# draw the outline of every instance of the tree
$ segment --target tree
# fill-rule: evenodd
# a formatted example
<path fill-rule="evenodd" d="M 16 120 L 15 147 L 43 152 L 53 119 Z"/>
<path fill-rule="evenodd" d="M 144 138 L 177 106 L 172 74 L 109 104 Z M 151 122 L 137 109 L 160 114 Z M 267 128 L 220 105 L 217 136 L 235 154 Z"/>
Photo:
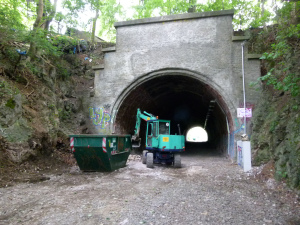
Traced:
<path fill-rule="evenodd" d="M 94 43 L 96 32 L 97 26 L 97 21 L 100 20 L 100 35 L 104 33 L 111 39 L 115 38 L 114 37 L 115 31 L 113 27 L 114 22 L 116 22 L 116 14 L 122 14 L 121 9 L 121 5 L 116 3 L 116 0 L 75 0 L 77 1 L 71 0 L 65 0 L 63 4 L 65 8 L 70 11 L 66 17 L 66 21 L 68 21 L 71 26 L 74 27 L 78 25 L 74 18 L 78 17 L 79 13 L 85 10 L 92 10 L 94 16 L 90 18 L 89 22 L 92 22 L 91 39 Z"/>
<path fill-rule="evenodd" d="M 22 30 L 25 26 L 23 24 L 23 16 L 22 11 L 24 11 L 19 9 L 25 9 L 26 5 L 26 1 L 24 0 L 2 0 L 0 6 L 0 25 L 3 27 L 9 27 L 14 29 L 18 29 L 22 28 Z"/>
<path fill-rule="evenodd" d="M 122 11 L 122 6 L 119 4 L 117 4 L 116 0 L 105 0 L 103 5 L 100 8 L 100 24 L 101 24 L 100 28 L 101 28 L 98 35 L 102 35 L 105 34 L 108 39 L 108 40 L 113 41 L 115 40 L 115 35 L 116 31 L 114 27 L 114 24 L 117 20 L 116 15 L 122 16 L 123 12 Z"/>
<path fill-rule="evenodd" d="M 233 23 L 235 29 L 241 28 L 245 29 L 249 27 L 256 27 L 263 26 L 269 21 L 272 16 L 270 12 L 266 7 L 266 0 L 259 0 L 262 2 L 255 3 L 254 1 L 242 0 L 210 0 L 203 4 L 197 3 L 197 0 L 145 0 L 140 2 L 140 4 L 133 7 L 135 10 L 134 18 L 137 19 L 145 18 L 155 16 L 154 14 L 165 15 L 184 13 L 191 12 L 201 12 L 234 9 L 235 13 Z"/>
<path fill-rule="evenodd" d="M 23 23 L 24 14 L 23 13 L 26 6 L 26 1 L 24 0 L 3 0 L 3 1 L 0 5 L 0 47 L 3 48 L 10 41 L 16 38 L 21 38 L 22 36 L 20 35 L 25 28 L 24 24 Z"/>
<path fill-rule="evenodd" d="M 46 1 L 45 2 L 45 8 L 43 14 L 43 18 L 44 20 L 42 26 L 45 31 L 49 31 L 49 28 L 50 24 L 55 16 L 56 12 L 57 0 L 54 0 L 54 2 L 55 3 L 51 4 L 50 0 Z"/>
<path fill-rule="evenodd" d="M 132 7 L 136 10 L 136 11 L 133 17 L 137 19 L 145 18 L 154 16 L 154 12 L 157 13 L 162 16 L 165 15 L 184 13 L 188 12 L 188 10 L 191 6 L 193 9 L 195 2 L 195 0 L 191 0 L 187 2 L 186 0 L 143 0 L 145 1 L 140 1 L 140 4 Z"/>
<path fill-rule="evenodd" d="M 188 11 L 189 13 L 193 13 L 196 12 L 196 2 L 198 1 L 194 0 L 189 0 L 189 6 Z"/>
<path fill-rule="evenodd" d="M 34 58 L 36 56 L 37 50 L 37 42 L 43 39 L 43 35 L 45 38 L 49 29 L 49 26 L 52 21 L 54 17 L 56 12 L 56 8 L 57 0 L 54 0 L 54 1 L 53 5 L 49 0 L 37 0 L 36 9 L 36 18 L 33 27 L 31 42 L 30 41 L 29 55 Z"/>
<path fill-rule="evenodd" d="M 94 18 L 93 19 L 93 25 L 92 27 L 91 42 L 93 46 L 95 43 L 95 37 L 96 25 L 99 15 L 99 13 L 101 5 L 101 1 L 99 0 L 90 0 L 91 9 L 96 12 L 96 14 Z"/>
<path fill-rule="evenodd" d="M 56 13 L 55 18 L 56 23 L 57 21 L 57 33 L 60 33 L 61 32 L 60 27 L 61 29 L 60 25 L 61 27 L 61 23 L 64 19 L 65 17 L 61 12 L 57 12 L 59 13 Z"/>
<path fill-rule="evenodd" d="M 87 0 L 90 5 L 91 9 L 95 12 L 95 16 L 92 20 L 93 22 L 91 40 L 92 44 L 96 43 L 95 42 L 95 37 L 97 22 L 98 19 L 100 19 L 101 28 L 100 30 L 100 34 L 103 34 L 105 31 L 108 37 L 110 37 L 113 32 L 114 35 L 113 26 L 114 22 L 116 22 L 116 20 L 115 15 L 119 12 L 121 8 L 119 4 L 116 3 L 116 0 L 101 0 L 103 1 L 97 0 Z"/>
<path fill-rule="evenodd" d="M 26 33 L 25 32 L 25 27 L 23 23 L 24 14 L 22 12 L 26 11 L 21 9 L 25 9 L 26 5 L 26 0 L 3 0 L 0 5 L 0 56 L 7 59 L 12 65 L 16 66 L 20 60 L 20 55 L 16 51 L 17 48 L 21 52 L 25 51 L 24 47 L 21 45 L 19 43 L 24 41 Z"/>

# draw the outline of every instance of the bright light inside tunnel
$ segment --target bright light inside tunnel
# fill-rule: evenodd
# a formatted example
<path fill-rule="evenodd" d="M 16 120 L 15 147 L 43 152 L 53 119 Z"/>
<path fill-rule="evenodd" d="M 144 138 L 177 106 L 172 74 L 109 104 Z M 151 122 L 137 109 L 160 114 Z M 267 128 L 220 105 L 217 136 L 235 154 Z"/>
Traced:
<path fill-rule="evenodd" d="M 187 133 L 186 138 L 187 141 L 192 142 L 206 142 L 208 141 L 208 137 L 207 133 L 202 127 L 198 126 L 199 127 L 194 127 L 190 129 Z"/>

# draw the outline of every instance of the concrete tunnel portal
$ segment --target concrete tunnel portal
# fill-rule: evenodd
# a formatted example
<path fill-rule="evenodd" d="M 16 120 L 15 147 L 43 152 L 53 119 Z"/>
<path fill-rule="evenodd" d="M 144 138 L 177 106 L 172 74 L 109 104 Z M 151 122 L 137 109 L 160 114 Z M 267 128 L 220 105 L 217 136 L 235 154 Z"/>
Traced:
<path fill-rule="evenodd" d="M 176 73 L 164 73 L 146 80 L 128 88 L 122 99 L 120 99 L 115 122 L 116 128 L 115 133 L 132 134 L 135 127 L 137 108 L 160 117 L 162 119 L 171 120 L 171 134 L 179 133 L 177 125 L 180 123 L 181 133 L 186 135 L 188 130 L 194 127 L 199 126 L 203 127 L 206 123 L 205 129 L 208 135 L 208 141 L 201 143 L 186 142 L 186 153 L 193 152 L 215 154 L 224 154 L 227 152 L 228 138 L 228 129 L 227 120 L 232 117 L 226 113 L 226 105 L 220 95 L 209 85 L 195 77 L 188 76 L 183 73 L 178 72 Z M 146 123 L 142 122 L 140 134 L 142 141 L 141 148 L 136 151 L 141 152 L 145 143 Z"/>
<path fill-rule="evenodd" d="M 260 63 L 258 54 L 248 54 L 247 48 L 240 44 L 249 39 L 249 36 L 234 36 L 232 24 L 234 10 L 223 10 L 213 12 L 191 13 L 117 22 L 115 23 L 116 33 L 116 46 L 102 49 L 104 53 L 103 64 L 93 66 L 95 73 L 94 97 L 91 102 L 93 108 L 99 109 L 103 108 L 111 116 L 109 122 L 96 126 L 90 128 L 96 133 L 103 134 L 133 134 L 135 127 L 137 108 L 165 119 L 171 120 L 171 134 L 178 133 L 177 123 L 181 125 L 181 131 L 185 134 L 191 128 L 197 126 L 205 127 L 208 135 L 208 142 L 200 143 L 186 142 L 186 150 L 195 149 L 199 150 L 208 149 L 210 153 L 219 153 L 228 154 L 232 158 L 236 157 L 236 142 L 242 133 L 251 134 L 251 121 L 245 126 L 238 116 L 238 109 L 247 104 L 250 108 L 254 108 L 261 94 L 255 90 L 243 85 L 257 80 L 260 76 Z M 140 137 L 145 136 L 146 123 L 142 123 Z M 243 97 L 243 93 L 247 93 L 247 102 Z M 144 149 L 140 148 L 139 153 Z"/>

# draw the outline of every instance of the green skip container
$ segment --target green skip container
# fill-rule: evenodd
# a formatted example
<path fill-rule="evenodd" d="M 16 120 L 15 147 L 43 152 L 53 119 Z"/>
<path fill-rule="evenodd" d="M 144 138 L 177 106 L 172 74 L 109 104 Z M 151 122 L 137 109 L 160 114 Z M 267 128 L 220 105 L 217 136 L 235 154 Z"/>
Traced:
<path fill-rule="evenodd" d="M 125 166 L 131 150 L 132 148 L 131 139 L 131 135 L 70 135 L 70 146 L 79 167 L 83 171 L 93 171 L 110 172 Z"/>

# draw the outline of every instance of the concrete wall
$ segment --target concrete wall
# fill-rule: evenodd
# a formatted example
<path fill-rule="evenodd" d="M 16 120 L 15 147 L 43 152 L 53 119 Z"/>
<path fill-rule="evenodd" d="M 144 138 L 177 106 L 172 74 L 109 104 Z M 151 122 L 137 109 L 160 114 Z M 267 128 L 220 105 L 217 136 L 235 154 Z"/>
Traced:
<path fill-rule="evenodd" d="M 104 64 L 94 68 L 96 69 L 95 85 L 95 95 L 92 107 L 105 107 L 113 120 L 114 114 L 128 93 L 138 84 L 154 75 L 162 75 L 167 71 L 173 71 L 180 70 L 182 74 L 189 74 L 215 89 L 224 101 L 222 107 L 231 118 L 231 131 L 238 129 L 239 124 L 236 117 L 236 109 L 243 101 L 242 76 L 242 49 L 241 45 L 243 38 L 233 41 L 233 32 L 232 23 L 233 9 L 217 12 L 184 14 L 131 21 L 119 22 L 115 24 L 117 31 L 117 40 L 115 50 L 105 53 Z M 257 79 L 260 75 L 260 64 L 259 60 L 247 60 L 247 48 L 245 48 L 245 66 L 246 84 Z M 247 101 L 255 105 L 259 92 L 249 89 L 247 84 Z"/>

